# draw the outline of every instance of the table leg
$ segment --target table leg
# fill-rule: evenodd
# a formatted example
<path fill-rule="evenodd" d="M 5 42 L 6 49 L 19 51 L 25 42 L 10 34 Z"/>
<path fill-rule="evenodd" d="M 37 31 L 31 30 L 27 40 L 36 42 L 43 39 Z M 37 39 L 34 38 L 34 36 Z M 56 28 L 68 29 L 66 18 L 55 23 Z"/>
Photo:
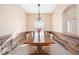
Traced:
<path fill-rule="evenodd" d="M 37 47 L 36 51 L 34 51 L 36 52 L 31 54 L 33 55 L 49 55 L 49 54 L 45 52 L 42 48 L 42 44 L 38 44 Z"/>

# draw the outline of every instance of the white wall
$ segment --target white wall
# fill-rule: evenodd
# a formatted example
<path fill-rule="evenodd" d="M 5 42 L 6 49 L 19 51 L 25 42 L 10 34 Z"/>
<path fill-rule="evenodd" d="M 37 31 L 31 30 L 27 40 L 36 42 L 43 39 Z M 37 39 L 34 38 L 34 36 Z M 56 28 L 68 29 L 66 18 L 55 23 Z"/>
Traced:
<path fill-rule="evenodd" d="M 63 26 L 62 21 L 63 17 L 62 19 L 63 11 L 69 6 L 71 6 L 67 4 L 63 4 L 61 5 L 60 5 L 56 8 L 52 14 L 52 31 L 61 32 L 62 32 L 62 24 Z"/>
<path fill-rule="evenodd" d="M 18 5 L 8 5 L 4 4 L 6 5 L 0 5 L 0 36 L 4 35 L 11 34 L 16 31 L 17 31 L 18 28 L 22 30 L 20 31 L 23 32 L 27 30 L 26 28 L 27 24 L 26 25 L 27 20 L 26 22 L 27 18 L 26 16 L 27 16 L 23 9 Z"/>

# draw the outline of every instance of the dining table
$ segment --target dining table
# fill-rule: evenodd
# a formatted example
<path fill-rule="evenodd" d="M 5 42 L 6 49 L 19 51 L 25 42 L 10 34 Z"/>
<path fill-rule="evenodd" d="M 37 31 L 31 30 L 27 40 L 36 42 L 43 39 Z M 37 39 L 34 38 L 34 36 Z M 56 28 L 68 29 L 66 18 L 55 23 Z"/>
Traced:
<path fill-rule="evenodd" d="M 50 46 L 51 44 L 55 44 L 55 42 L 52 37 L 52 40 L 50 37 L 50 33 L 46 32 L 44 32 L 44 39 L 43 37 L 44 41 L 43 42 L 39 41 L 42 39 L 40 38 L 41 39 L 35 42 L 34 39 L 35 41 L 34 34 L 35 34 L 34 31 L 32 35 L 32 33 L 28 33 L 31 35 L 29 35 L 27 41 L 26 39 L 26 44 L 28 44 L 30 46 L 36 46 L 37 48 L 35 52 L 34 53 L 30 53 L 32 56 L 33 54 L 36 55 L 34 54 L 39 55 L 44 54 L 48 54 L 50 53 L 46 53 L 43 48 L 43 46 Z"/>

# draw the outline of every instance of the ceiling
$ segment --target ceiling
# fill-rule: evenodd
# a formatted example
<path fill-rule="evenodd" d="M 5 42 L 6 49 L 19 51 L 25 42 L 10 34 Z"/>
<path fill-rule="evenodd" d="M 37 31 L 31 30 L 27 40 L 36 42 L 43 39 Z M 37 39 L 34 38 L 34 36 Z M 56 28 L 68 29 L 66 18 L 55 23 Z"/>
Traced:
<path fill-rule="evenodd" d="M 40 13 L 52 13 L 53 11 L 57 6 L 57 4 L 40 4 Z M 25 13 L 38 13 L 38 5 L 36 4 L 23 4 L 19 5 L 27 12 Z"/>

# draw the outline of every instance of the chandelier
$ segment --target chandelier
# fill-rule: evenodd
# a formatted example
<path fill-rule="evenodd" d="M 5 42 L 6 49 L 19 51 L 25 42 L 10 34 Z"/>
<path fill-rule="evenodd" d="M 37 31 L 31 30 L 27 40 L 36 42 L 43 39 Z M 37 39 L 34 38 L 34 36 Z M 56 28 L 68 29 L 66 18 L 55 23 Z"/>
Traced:
<path fill-rule="evenodd" d="M 34 21 L 35 26 L 34 24 L 35 30 L 39 31 L 43 30 L 44 26 L 44 23 L 41 17 L 40 12 L 40 4 L 38 4 L 38 13 L 37 14 L 38 16 L 35 22 Z"/>
<path fill-rule="evenodd" d="M 35 42 L 39 42 L 37 41 L 41 42 L 45 40 L 43 40 L 44 38 L 44 31 L 43 33 L 44 22 L 42 20 L 40 12 L 40 4 L 38 4 L 38 13 L 37 14 L 38 16 L 35 22 Z"/>

